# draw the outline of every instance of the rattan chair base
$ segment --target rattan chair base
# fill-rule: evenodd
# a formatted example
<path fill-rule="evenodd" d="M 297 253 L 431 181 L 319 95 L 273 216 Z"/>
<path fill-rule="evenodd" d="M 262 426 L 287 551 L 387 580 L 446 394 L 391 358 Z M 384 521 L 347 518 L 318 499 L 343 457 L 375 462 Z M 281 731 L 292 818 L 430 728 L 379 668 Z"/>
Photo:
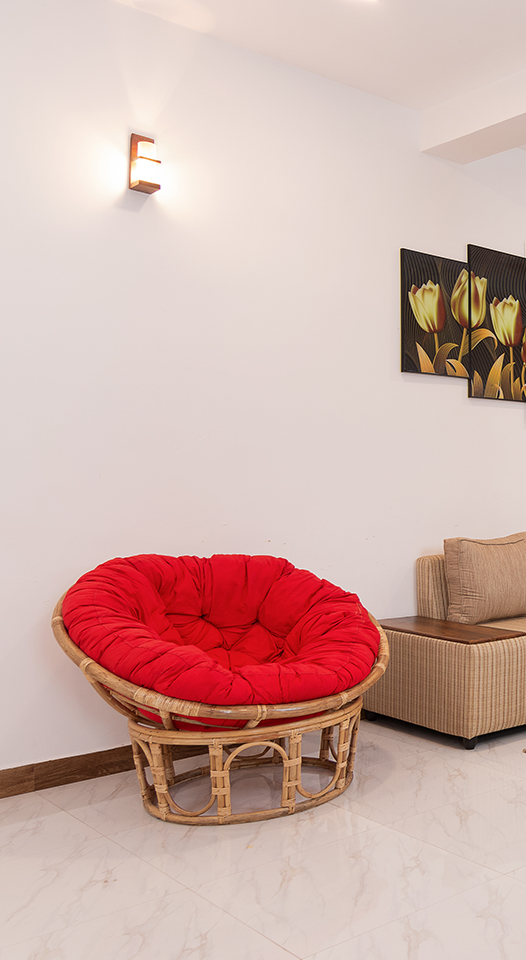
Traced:
<path fill-rule="evenodd" d="M 143 803 L 148 813 L 162 820 L 195 825 L 214 825 L 249 822 L 287 816 L 325 803 L 340 795 L 351 784 L 362 701 L 361 696 L 341 709 L 312 718 L 264 728 L 216 730 L 193 732 L 162 730 L 129 720 L 129 729 Z M 281 767 L 281 806 L 235 813 L 235 797 L 242 794 L 242 783 L 238 783 L 232 797 L 231 771 L 243 767 Z M 208 777 L 210 781 L 210 798 L 200 810 L 185 810 L 176 800 L 178 786 L 199 777 Z M 173 747 L 198 746 L 208 750 L 209 764 L 176 775 L 177 760 L 173 760 Z M 307 791 L 302 782 L 302 767 L 326 769 L 332 775 L 328 784 L 316 794 Z M 320 730 L 319 757 L 302 756 L 303 734 Z M 255 747 L 262 751 L 256 756 L 241 757 L 242 752 Z M 151 771 L 148 779 L 147 766 Z"/>

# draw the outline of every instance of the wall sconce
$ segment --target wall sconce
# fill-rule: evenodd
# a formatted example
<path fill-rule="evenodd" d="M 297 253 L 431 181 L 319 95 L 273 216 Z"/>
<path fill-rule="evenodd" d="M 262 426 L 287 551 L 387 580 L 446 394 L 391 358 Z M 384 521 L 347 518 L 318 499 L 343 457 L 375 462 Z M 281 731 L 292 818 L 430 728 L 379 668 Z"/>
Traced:
<path fill-rule="evenodd" d="M 153 139 L 131 133 L 130 143 L 129 188 L 144 193 L 150 194 L 160 189 L 160 165 L 161 161 L 157 159 L 155 143 Z"/>

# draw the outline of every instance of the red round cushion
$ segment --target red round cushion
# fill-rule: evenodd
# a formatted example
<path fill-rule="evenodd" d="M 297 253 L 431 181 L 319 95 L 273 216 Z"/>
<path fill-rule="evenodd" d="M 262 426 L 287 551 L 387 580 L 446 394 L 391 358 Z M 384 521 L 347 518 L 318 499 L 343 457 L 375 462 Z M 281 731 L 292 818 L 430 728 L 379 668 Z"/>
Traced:
<path fill-rule="evenodd" d="M 218 705 L 273 704 L 310 700 L 340 692 L 357 684 L 369 674 L 378 652 L 379 633 L 356 596 L 286 561 L 270 556 L 218 555 L 208 558 L 143 555 L 110 560 L 82 576 L 63 599 L 63 618 L 70 637 L 83 652 L 117 676 L 174 698 Z"/>

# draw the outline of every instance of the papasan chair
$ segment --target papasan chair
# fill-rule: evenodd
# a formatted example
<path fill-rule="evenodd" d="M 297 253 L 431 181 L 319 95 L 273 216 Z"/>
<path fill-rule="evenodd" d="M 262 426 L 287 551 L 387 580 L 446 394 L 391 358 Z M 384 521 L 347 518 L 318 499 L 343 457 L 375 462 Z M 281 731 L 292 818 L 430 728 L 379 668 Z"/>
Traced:
<path fill-rule="evenodd" d="M 223 824 L 281 817 L 328 801 L 342 793 L 351 782 L 363 692 L 381 677 L 389 659 L 385 633 L 352 594 L 284 560 L 269 556 L 219 555 L 208 558 L 143 555 L 110 560 L 82 576 L 59 601 L 53 615 L 53 633 L 61 646 L 101 696 L 127 719 L 144 806 L 149 813 L 163 820 L 194 824 Z M 267 774 L 281 773 L 280 803 L 269 808 L 234 811 L 232 794 L 242 790 L 242 773 L 235 773 L 236 790 L 232 791 L 232 771 L 268 765 Z M 198 777 L 209 777 L 210 791 L 200 809 L 189 810 L 177 802 L 181 786 Z M 208 753 L 209 764 L 188 770 L 188 757 Z M 307 790 L 301 771 L 321 774 L 314 791 Z M 312 744 L 314 730 L 319 741 L 314 752 Z"/>

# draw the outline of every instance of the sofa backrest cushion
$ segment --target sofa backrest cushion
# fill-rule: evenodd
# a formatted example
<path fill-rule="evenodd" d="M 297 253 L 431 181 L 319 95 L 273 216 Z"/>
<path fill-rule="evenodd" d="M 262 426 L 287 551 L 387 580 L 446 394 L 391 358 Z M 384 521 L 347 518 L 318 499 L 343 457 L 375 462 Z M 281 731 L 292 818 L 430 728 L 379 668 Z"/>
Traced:
<path fill-rule="evenodd" d="M 447 620 L 472 624 L 526 614 L 526 532 L 520 532 L 510 536 L 489 540 L 478 540 L 459 537 L 444 540 L 445 567 L 449 596 Z"/>

